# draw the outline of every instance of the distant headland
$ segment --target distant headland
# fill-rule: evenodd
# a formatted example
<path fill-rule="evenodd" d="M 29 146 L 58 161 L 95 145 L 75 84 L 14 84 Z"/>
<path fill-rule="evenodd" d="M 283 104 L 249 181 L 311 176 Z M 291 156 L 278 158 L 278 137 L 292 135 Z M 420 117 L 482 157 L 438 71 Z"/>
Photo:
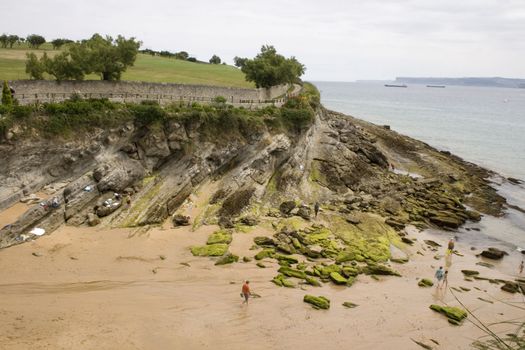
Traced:
<path fill-rule="evenodd" d="M 506 78 L 498 77 L 473 77 L 451 78 L 423 77 L 396 77 L 395 83 L 414 84 L 450 85 L 469 86 L 500 87 L 513 88 L 525 88 L 525 79 Z"/>

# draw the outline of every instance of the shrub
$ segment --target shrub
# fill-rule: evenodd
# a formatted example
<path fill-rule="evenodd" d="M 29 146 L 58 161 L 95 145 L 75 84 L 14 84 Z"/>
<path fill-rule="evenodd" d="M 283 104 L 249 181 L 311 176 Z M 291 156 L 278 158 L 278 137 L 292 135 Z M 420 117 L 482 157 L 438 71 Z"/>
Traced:
<path fill-rule="evenodd" d="M 17 106 L 13 106 L 11 113 L 15 119 L 22 119 L 30 117 L 33 111 L 33 106 L 16 105 Z"/>

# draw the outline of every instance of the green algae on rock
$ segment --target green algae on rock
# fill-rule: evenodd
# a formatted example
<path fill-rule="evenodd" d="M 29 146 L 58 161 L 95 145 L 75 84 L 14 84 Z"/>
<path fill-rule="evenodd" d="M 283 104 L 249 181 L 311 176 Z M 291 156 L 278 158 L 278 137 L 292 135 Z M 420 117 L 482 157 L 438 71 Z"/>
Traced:
<path fill-rule="evenodd" d="M 232 233 L 226 230 L 218 230 L 211 234 L 208 238 L 207 243 L 208 245 L 213 244 L 223 243 L 227 244 L 231 243 L 232 239 Z"/>
<path fill-rule="evenodd" d="M 191 253 L 195 256 L 221 256 L 225 254 L 228 248 L 228 245 L 223 243 L 219 243 L 217 244 L 213 244 L 201 246 L 195 246 L 191 247 Z"/>
<path fill-rule="evenodd" d="M 268 249 L 264 249 L 256 254 L 254 257 L 257 260 L 261 260 L 265 258 L 272 257 L 275 255 L 275 249 L 271 248 L 266 248 Z"/>
<path fill-rule="evenodd" d="M 293 288 L 295 288 L 295 284 L 284 276 L 283 274 L 279 274 L 273 278 L 272 281 L 275 284 L 282 287 Z"/>
<path fill-rule="evenodd" d="M 369 264 L 363 268 L 363 272 L 368 275 L 389 275 L 396 276 L 400 277 L 401 275 L 396 271 L 387 266 L 379 264 Z"/>
<path fill-rule="evenodd" d="M 341 304 L 347 308 L 354 308 L 360 305 L 351 302 L 345 301 L 347 302 L 344 302 Z"/>
<path fill-rule="evenodd" d="M 305 295 L 303 299 L 304 302 L 311 304 L 313 308 L 318 309 L 329 309 L 330 305 L 330 300 L 327 298 L 323 296 L 318 296 L 318 297 L 311 295 Z"/>
<path fill-rule="evenodd" d="M 227 253 L 219 258 L 216 262 L 215 265 L 221 265 L 230 264 L 238 261 L 239 259 L 239 257 L 238 256 L 228 252 L 229 253 Z"/>
<path fill-rule="evenodd" d="M 342 276 L 337 272 L 331 272 L 329 276 L 333 283 L 340 285 L 344 285 L 347 284 L 348 280 Z"/>
<path fill-rule="evenodd" d="M 460 325 L 462 320 L 466 318 L 468 313 L 464 310 L 460 308 L 456 307 L 440 306 L 441 305 L 432 304 L 429 308 L 444 315 L 448 318 L 449 323 L 456 325 Z"/>
<path fill-rule="evenodd" d="M 289 267 L 285 267 L 283 266 L 279 268 L 278 272 L 279 272 L 286 276 L 291 277 L 295 277 L 301 279 L 305 279 L 306 277 L 306 275 L 304 271 L 296 270 Z"/>
<path fill-rule="evenodd" d="M 432 287 L 434 284 L 432 280 L 426 278 L 422 278 L 418 283 L 418 286 L 423 287 Z"/>

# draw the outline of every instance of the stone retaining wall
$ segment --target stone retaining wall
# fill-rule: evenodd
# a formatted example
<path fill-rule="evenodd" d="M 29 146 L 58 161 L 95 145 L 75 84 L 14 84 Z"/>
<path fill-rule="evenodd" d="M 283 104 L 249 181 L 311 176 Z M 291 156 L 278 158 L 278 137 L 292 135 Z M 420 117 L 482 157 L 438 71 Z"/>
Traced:
<path fill-rule="evenodd" d="M 262 107 L 268 105 L 282 105 L 286 100 L 289 85 L 276 86 L 268 89 L 248 89 L 216 86 L 139 82 L 121 81 L 117 82 L 99 81 L 65 81 L 61 82 L 42 80 L 18 80 L 8 82 L 15 92 L 14 97 L 22 104 L 26 104 L 62 101 L 69 98 L 74 94 L 78 94 L 85 98 L 107 98 L 113 101 L 124 102 L 140 102 L 146 100 L 155 100 L 162 104 L 181 102 L 193 103 L 191 102 L 209 103 L 218 96 L 224 97 L 230 104 L 252 108 Z"/>

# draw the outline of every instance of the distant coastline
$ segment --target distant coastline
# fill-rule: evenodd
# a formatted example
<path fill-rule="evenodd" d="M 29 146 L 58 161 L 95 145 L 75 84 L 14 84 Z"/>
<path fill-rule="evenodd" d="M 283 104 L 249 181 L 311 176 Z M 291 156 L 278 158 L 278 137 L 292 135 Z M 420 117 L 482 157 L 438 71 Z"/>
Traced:
<path fill-rule="evenodd" d="M 525 79 L 506 78 L 498 77 L 473 77 L 451 78 L 423 77 L 396 77 L 395 83 L 404 84 L 416 84 L 439 85 L 449 85 L 470 86 L 493 87 L 516 88 L 525 88 Z"/>

